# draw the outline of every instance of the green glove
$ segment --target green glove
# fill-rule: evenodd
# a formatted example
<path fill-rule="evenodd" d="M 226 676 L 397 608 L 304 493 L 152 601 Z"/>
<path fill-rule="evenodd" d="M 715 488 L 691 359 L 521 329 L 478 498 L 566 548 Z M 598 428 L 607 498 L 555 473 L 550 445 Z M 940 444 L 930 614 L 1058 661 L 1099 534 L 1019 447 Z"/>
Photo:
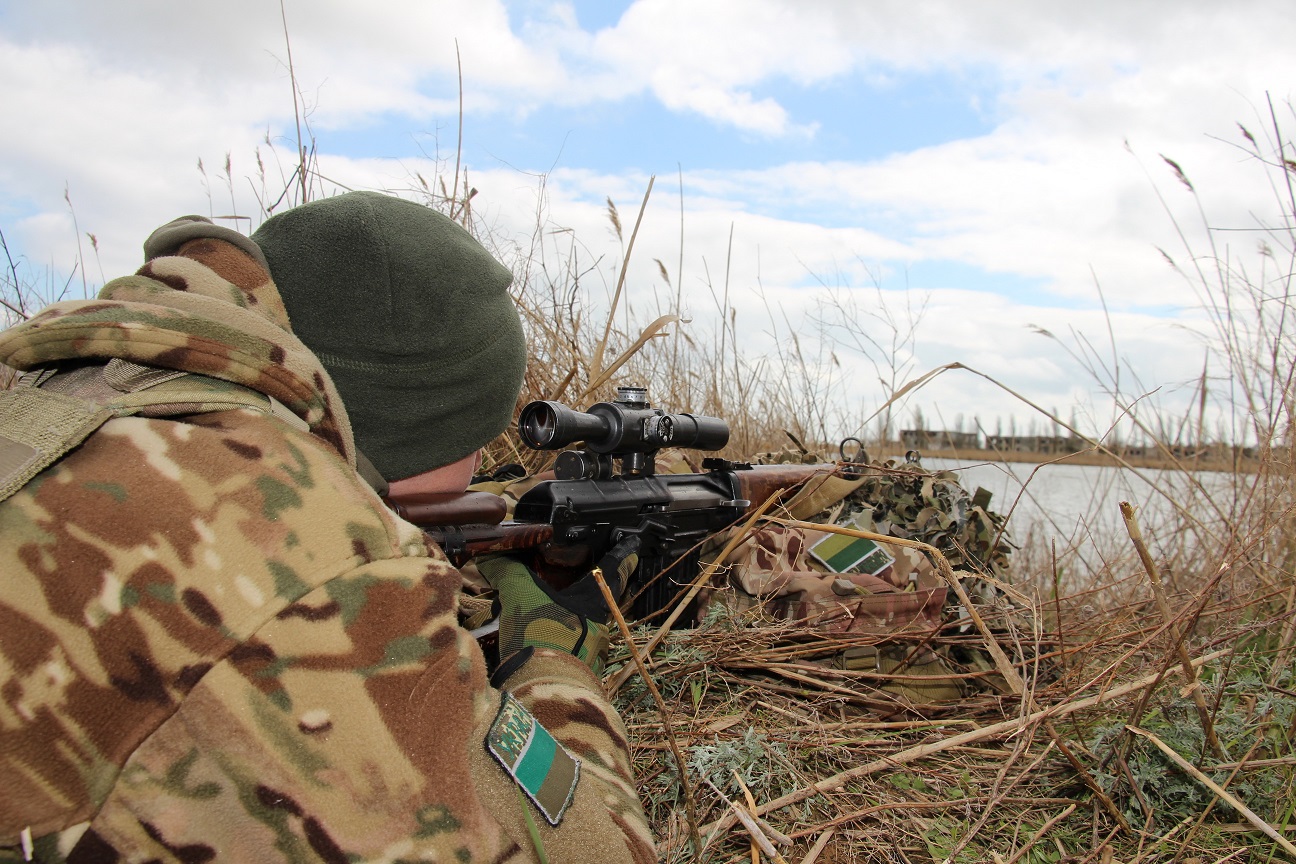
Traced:
<path fill-rule="evenodd" d="M 482 556 L 476 559 L 477 568 L 497 592 L 496 602 L 499 616 L 499 656 L 502 663 L 525 648 L 548 648 L 572 654 L 590 666 L 597 676 L 601 674 L 606 659 L 609 609 L 591 572 L 566 589 L 557 591 L 535 575 L 523 562 L 504 554 Z M 598 565 L 613 595 L 619 597 L 638 563 L 639 537 L 632 536 L 623 540 L 602 557 Z"/>

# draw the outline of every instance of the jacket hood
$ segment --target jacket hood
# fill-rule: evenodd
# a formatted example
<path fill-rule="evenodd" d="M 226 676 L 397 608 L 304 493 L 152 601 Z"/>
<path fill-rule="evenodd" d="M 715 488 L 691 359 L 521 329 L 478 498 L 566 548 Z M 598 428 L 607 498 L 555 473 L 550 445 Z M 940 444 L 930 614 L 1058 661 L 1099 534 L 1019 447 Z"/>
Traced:
<path fill-rule="evenodd" d="M 243 249 L 222 239 L 200 237 L 186 241 L 173 255 L 153 258 L 134 275 L 107 282 L 95 300 L 55 302 L 27 321 L 0 333 L 0 361 L 20 371 L 68 360 L 121 358 L 146 365 L 206 375 L 242 385 L 278 399 L 353 466 L 355 462 L 352 429 L 335 385 L 316 357 L 292 332 L 278 291 L 264 266 Z"/>

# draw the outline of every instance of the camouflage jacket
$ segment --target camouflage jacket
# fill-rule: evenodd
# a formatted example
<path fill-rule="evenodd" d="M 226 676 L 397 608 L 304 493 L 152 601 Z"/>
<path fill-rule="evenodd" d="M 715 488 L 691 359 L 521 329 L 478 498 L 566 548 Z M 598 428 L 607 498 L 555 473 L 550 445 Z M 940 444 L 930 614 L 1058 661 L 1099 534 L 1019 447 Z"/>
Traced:
<path fill-rule="evenodd" d="M 490 686 L 480 649 L 455 620 L 459 575 L 414 527 L 396 518 L 355 474 L 352 435 L 336 391 L 314 356 L 293 336 L 274 285 L 255 258 L 215 229 L 104 288 L 97 300 L 63 302 L 0 335 L 0 361 L 19 369 L 116 362 L 193 373 L 170 383 L 188 402 L 115 415 L 0 506 L 0 861 L 536 861 L 541 843 L 550 861 L 656 859 L 631 778 L 624 729 L 588 668 L 570 656 L 539 651 L 504 683 L 511 697 Z"/>

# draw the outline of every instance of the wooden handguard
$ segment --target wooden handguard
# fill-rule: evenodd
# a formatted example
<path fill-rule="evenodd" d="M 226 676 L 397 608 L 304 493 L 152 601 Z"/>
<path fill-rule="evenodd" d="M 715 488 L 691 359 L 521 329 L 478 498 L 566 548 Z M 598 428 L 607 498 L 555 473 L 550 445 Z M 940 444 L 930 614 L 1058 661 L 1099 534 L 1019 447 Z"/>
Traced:
<path fill-rule="evenodd" d="M 398 496 L 389 496 L 386 500 L 391 509 L 405 520 L 421 526 L 442 525 L 498 525 L 506 516 L 506 504 L 502 498 L 487 492 L 465 492 L 461 493 L 411 493 Z"/>

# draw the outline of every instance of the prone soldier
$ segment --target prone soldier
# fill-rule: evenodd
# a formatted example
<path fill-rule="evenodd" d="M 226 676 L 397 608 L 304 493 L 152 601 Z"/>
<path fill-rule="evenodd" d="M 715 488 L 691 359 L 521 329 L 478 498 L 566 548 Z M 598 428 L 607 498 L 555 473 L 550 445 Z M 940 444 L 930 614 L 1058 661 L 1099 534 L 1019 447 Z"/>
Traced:
<path fill-rule="evenodd" d="M 500 574 L 502 664 L 491 679 L 477 644 L 455 620 L 460 576 L 423 534 L 382 506 L 383 488 L 463 491 L 482 446 L 507 426 L 521 383 L 526 351 L 507 271 L 457 224 L 427 208 L 378 193 L 353 193 L 296 207 L 268 220 L 251 239 L 195 216 L 174 221 L 149 237 L 140 271 L 107 284 L 96 300 L 59 302 L 0 335 L 0 361 L 27 374 L 0 399 L 0 861 L 234 860 L 652 861 L 656 858 L 628 765 L 625 731 L 595 678 L 607 609 L 599 604 L 567 604 L 516 567 Z M 620 546 L 600 563 L 611 581 L 624 580 L 636 561 L 633 546 Z"/>

